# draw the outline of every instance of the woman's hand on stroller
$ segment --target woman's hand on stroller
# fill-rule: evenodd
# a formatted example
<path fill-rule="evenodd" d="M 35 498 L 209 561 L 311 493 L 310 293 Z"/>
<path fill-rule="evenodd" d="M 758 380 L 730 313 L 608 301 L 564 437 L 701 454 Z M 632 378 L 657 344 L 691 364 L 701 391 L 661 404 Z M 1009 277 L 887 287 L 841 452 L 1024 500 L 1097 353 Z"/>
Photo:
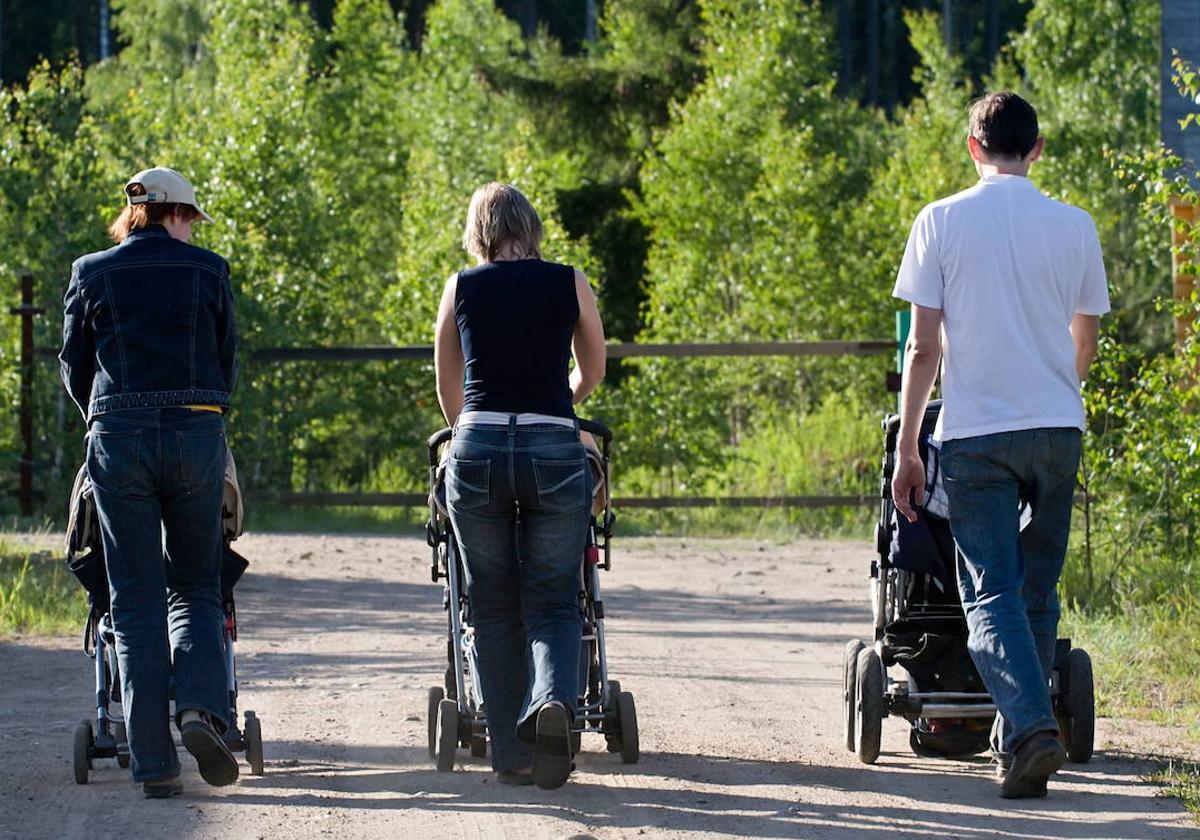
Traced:
<path fill-rule="evenodd" d="M 897 461 L 892 480 L 892 498 L 897 511 L 911 523 L 915 522 L 917 518 L 915 508 L 924 504 L 926 474 L 925 467 L 919 455 L 915 452 L 908 454 L 898 453 Z"/>

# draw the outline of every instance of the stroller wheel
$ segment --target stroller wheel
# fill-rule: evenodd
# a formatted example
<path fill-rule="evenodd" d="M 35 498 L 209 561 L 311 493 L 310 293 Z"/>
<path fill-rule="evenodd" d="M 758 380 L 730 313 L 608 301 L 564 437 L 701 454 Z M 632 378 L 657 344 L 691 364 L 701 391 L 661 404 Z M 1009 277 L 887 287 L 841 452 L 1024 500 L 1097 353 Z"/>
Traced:
<path fill-rule="evenodd" d="M 434 686 L 428 690 L 428 703 L 427 712 L 428 738 L 427 742 L 429 759 L 436 760 L 438 743 L 437 736 L 438 717 L 440 704 L 444 696 L 443 688 Z"/>
<path fill-rule="evenodd" d="M 252 775 L 260 776 L 264 774 L 264 761 L 261 723 L 254 711 L 246 710 L 243 737 L 245 745 L 245 753 Z"/>
<path fill-rule="evenodd" d="M 859 652 L 857 659 L 855 694 L 856 717 L 855 722 L 855 750 L 862 763 L 873 764 L 877 759 L 880 751 L 882 720 L 884 716 L 883 699 L 883 669 L 879 656 L 873 648 L 865 648 Z"/>
<path fill-rule="evenodd" d="M 621 752 L 621 742 L 619 721 L 617 717 L 617 701 L 621 692 L 619 680 L 609 680 L 607 684 L 607 692 L 604 698 L 605 710 L 605 719 L 603 725 L 606 741 L 607 751 L 611 753 Z"/>
<path fill-rule="evenodd" d="M 843 739 L 846 749 L 853 752 L 855 747 L 856 681 L 858 653 L 866 647 L 861 640 L 855 639 L 847 643 L 844 654 L 843 665 L 843 693 L 842 697 Z"/>
<path fill-rule="evenodd" d="M 640 757 L 640 753 L 637 714 L 633 694 L 624 690 L 618 696 L 617 704 L 620 735 L 620 753 L 623 764 L 636 764 Z"/>
<path fill-rule="evenodd" d="M 83 720 L 75 727 L 73 735 L 73 763 L 74 779 L 76 783 L 82 785 L 88 782 L 94 745 L 94 736 L 91 721 Z"/>
<path fill-rule="evenodd" d="M 487 757 L 487 739 L 485 734 L 475 734 L 471 736 L 470 749 L 470 753 L 472 757 L 479 758 Z"/>
<path fill-rule="evenodd" d="M 440 701 L 437 719 L 437 771 L 442 772 L 448 772 L 453 769 L 455 756 L 459 741 L 458 725 L 459 719 L 457 703 L 453 700 L 445 699 Z"/>
<path fill-rule="evenodd" d="M 1068 693 L 1065 699 L 1068 715 L 1065 719 L 1064 736 L 1065 747 L 1071 762 L 1086 763 L 1092 758 L 1094 743 L 1095 707 L 1092 663 L 1086 651 L 1073 647 L 1068 654 Z"/>
<path fill-rule="evenodd" d="M 117 746 L 117 762 L 119 767 L 123 769 L 129 768 L 131 762 L 131 758 L 128 748 L 128 741 L 126 724 L 122 721 L 114 721 L 111 725 L 112 734 Z"/>

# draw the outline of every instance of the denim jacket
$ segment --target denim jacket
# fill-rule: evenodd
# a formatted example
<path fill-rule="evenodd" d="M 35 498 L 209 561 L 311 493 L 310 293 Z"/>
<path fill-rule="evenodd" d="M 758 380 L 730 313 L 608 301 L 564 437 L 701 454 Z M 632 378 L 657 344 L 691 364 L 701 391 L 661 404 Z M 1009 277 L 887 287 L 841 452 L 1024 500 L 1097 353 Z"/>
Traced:
<path fill-rule="evenodd" d="M 133 231 L 123 242 L 107 250 L 83 256 L 75 261 L 64 301 L 63 347 L 59 356 L 62 380 L 88 422 L 97 414 L 119 409 L 206 405 L 228 408 L 235 381 L 237 337 L 228 262 L 217 254 L 170 237 L 163 226 L 153 225 Z"/>

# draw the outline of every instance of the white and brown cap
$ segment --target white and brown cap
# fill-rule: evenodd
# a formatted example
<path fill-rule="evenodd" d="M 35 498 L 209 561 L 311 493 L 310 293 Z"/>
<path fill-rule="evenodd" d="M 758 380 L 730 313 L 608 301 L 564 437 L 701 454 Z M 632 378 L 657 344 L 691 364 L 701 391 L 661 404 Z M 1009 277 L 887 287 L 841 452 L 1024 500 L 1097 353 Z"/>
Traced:
<path fill-rule="evenodd" d="M 201 209 L 196 200 L 194 188 L 184 177 L 174 170 L 164 167 L 155 167 L 138 172 L 124 185 L 129 205 L 153 203 L 175 203 L 189 205 L 195 209 L 202 220 L 210 223 L 214 220 Z M 130 187 L 136 184 L 144 188 L 144 194 L 130 194 Z"/>

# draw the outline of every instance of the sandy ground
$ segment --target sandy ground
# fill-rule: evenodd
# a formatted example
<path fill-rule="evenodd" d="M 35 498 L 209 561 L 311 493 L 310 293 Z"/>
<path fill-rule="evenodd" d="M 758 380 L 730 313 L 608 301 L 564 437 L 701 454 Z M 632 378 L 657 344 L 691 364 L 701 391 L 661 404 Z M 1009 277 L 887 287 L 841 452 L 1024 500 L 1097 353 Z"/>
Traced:
<path fill-rule="evenodd" d="M 0 837 L 9 838 L 380 838 L 682 838 L 1196 838 L 1198 825 L 1142 778 L 1149 767 L 1122 757 L 1117 746 L 1141 743 L 1137 726 L 1102 721 L 1098 747 L 1106 748 L 1089 765 L 1069 765 L 1053 781 L 1050 798 L 1013 804 L 999 799 L 988 762 L 919 760 L 908 751 L 905 722 L 892 718 L 884 723 L 884 753 L 875 767 L 865 767 L 839 745 L 840 656 L 846 639 L 869 632 L 864 580 L 871 550 L 867 544 L 807 542 L 788 545 L 702 541 L 620 540 L 606 584 L 611 674 L 636 695 L 641 723 L 642 761 L 625 767 L 590 735 L 569 785 L 555 793 L 496 785 L 488 764 L 461 751 L 456 773 L 438 774 L 426 757 L 425 691 L 441 681 L 445 642 L 439 590 L 429 582 L 426 548 L 418 539 L 350 536 L 250 535 L 237 545 L 253 564 L 239 591 L 241 699 L 263 719 L 268 772 L 223 789 L 207 788 L 185 756 L 185 794 L 171 801 L 147 801 L 113 760 L 100 762 L 87 787 L 70 780 L 71 728 L 89 713 L 90 670 L 75 637 L 0 641 Z"/>

